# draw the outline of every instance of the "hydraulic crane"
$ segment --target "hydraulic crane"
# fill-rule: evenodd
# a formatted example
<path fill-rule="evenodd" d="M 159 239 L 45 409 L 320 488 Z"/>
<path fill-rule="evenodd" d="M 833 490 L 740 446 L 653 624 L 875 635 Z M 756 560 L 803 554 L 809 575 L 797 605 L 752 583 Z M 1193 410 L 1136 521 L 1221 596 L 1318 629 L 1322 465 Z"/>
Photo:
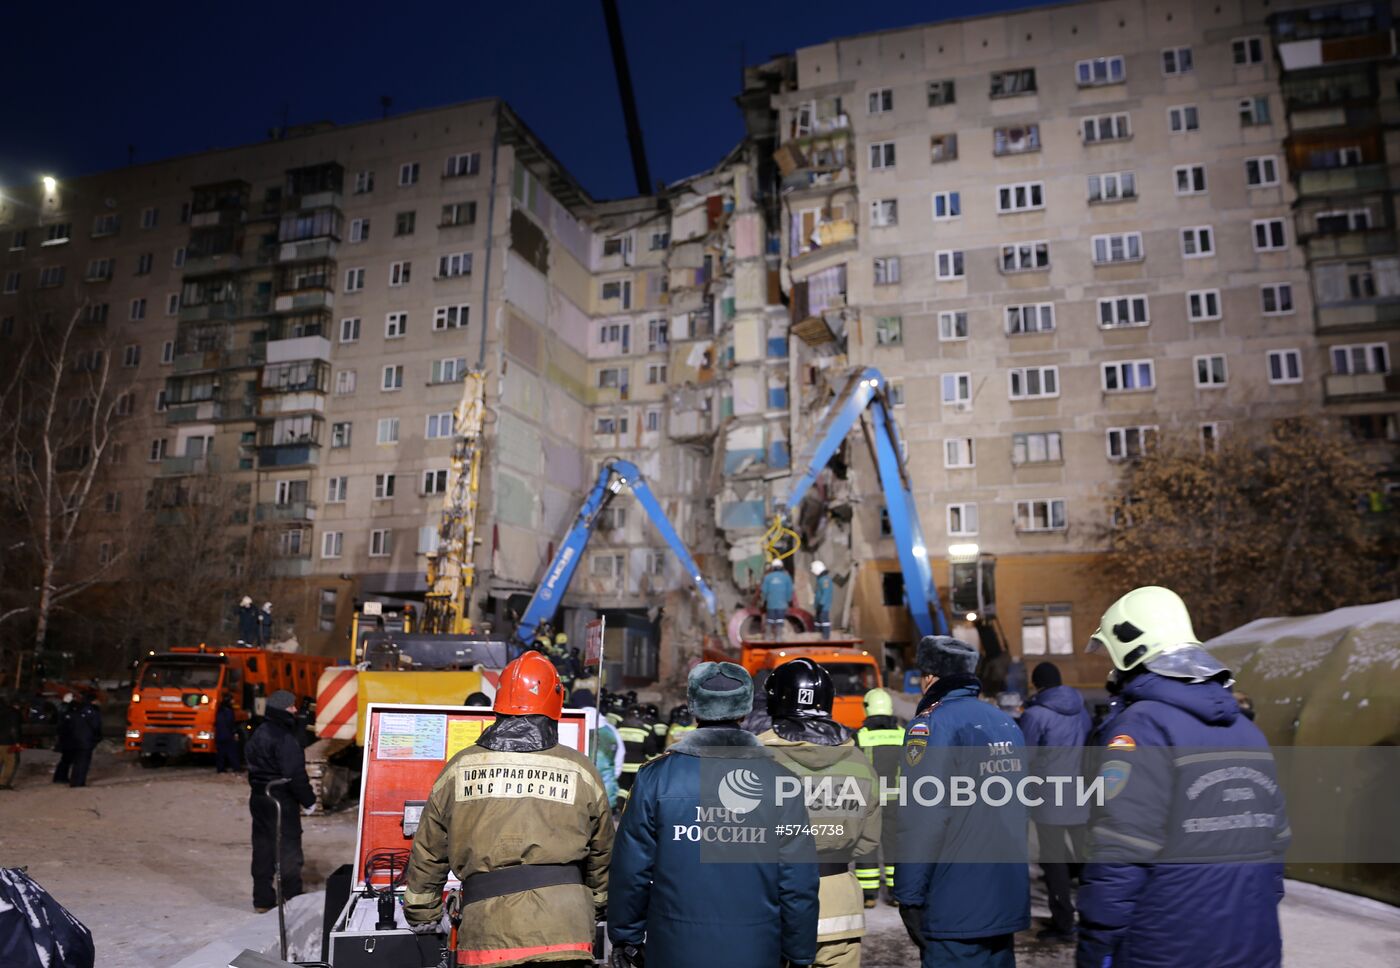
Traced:
<path fill-rule="evenodd" d="M 717 607 L 715 594 L 705 581 L 696 562 L 674 528 L 636 465 L 630 461 L 614 459 L 604 463 L 593 487 L 582 504 L 571 527 L 547 568 L 517 627 L 516 636 L 522 644 L 533 640 L 539 625 L 553 615 L 583 555 L 598 515 L 623 489 L 630 489 L 657 530 L 677 557 L 696 587 L 708 611 L 714 616 Z"/>
<path fill-rule="evenodd" d="M 472 631 L 469 608 L 474 578 L 473 554 L 475 549 L 477 512 L 481 467 L 481 436 L 485 419 L 485 373 L 473 369 L 465 375 L 462 394 L 454 415 L 454 441 L 448 481 L 439 522 L 437 550 L 428 555 L 426 592 L 422 631 L 433 634 L 466 635 Z"/>
<path fill-rule="evenodd" d="M 903 573 L 906 603 L 920 636 L 948 633 L 948 625 L 939 600 L 926 545 L 887 390 L 887 382 L 878 369 L 866 368 L 853 371 L 841 391 L 832 399 L 818 423 L 817 430 L 794 465 L 800 472 L 786 496 L 778 500 L 774 521 L 767 534 L 770 558 L 786 557 L 796 551 L 794 543 L 789 550 L 778 550 L 783 536 L 795 536 L 787 522 L 855 424 L 860 422 L 872 449 L 885 499 L 889 521 Z M 869 425 L 862 419 L 869 413 Z"/>

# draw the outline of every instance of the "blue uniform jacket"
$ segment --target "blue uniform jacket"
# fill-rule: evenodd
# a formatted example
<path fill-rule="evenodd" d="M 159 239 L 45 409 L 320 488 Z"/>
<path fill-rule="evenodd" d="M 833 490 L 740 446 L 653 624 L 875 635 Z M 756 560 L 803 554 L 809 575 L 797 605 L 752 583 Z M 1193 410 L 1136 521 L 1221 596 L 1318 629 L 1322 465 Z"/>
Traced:
<path fill-rule="evenodd" d="M 814 843 L 808 834 L 779 839 L 773 824 L 805 825 L 809 819 L 801 796 L 788 798 L 781 808 L 758 807 L 740 821 L 700 817 L 707 809 L 701 788 L 702 760 L 714 756 L 706 775 L 736 766 L 758 773 L 764 788 L 772 789 L 773 777 L 784 772 L 749 733 L 738 729 L 706 727 L 688 733 L 661 756 L 642 767 L 636 776 L 613 848 L 608 897 L 608 933 L 614 945 L 646 943 L 646 963 L 667 968 L 713 968 L 718 965 L 778 966 L 784 958 L 800 966 L 812 963 L 816 954 L 819 879 Z M 715 832 L 720 828 L 759 827 L 765 843 L 741 846 L 733 860 L 716 860 Z"/>
<path fill-rule="evenodd" d="M 1290 837 L 1271 751 L 1258 727 L 1241 715 L 1230 691 L 1217 682 L 1193 683 L 1143 671 L 1124 684 L 1122 709 L 1106 732 L 1100 775 L 1106 782 L 1106 801 L 1094 808 L 1089 837 L 1091 862 L 1085 868 L 1078 902 L 1081 919 L 1077 968 L 1180 968 L 1208 964 L 1215 968 L 1272 968 L 1282 962 L 1277 906 L 1283 894 L 1281 857 Z M 1213 863 L 1187 863 L 1194 859 L 1209 859 Z"/>
<path fill-rule="evenodd" d="M 768 573 L 763 579 L 761 588 L 765 609 L 772 611 L 786 611 L 790 606 L 793 595 L 793 581 L 786 571 L 776 570 Z"/>
<path fill-rule="evenodd" d="M 986 938 L 1024 930 L 1030 923 L 1026 812 L 1014 796 L 1005 806 L 950 806 L 946 794 L 938 804 L 919 803 L 916 794 L 920 778 L 937 776 L 947 787 L 952 771 L 979 780 L 992 773 L 1005 778 L 1014 789 L 1025 774 L 1024 737 L 1013 719 L 999 709 L 978 699 L 980 683 L 969 675 L 939 680 L 923 698 L 919 714 L 907 725 L 902 770 L 906 791 L 904 804 L 897 809 L 898 837 L 895 896 L 900 905 L 923 908 L 922 931 L 926 937 L 938 939 Z"/>
<path fill-rule="evenodd" d="M 1019 723 L 1032 759 L 1033 771 L 1042 776 L 1080 776 L 1085 742 L 1092 727 L 1092 720 L 1078 691 L 1070 686 L 1060 685 L 1039 692 L 1027 702 Z M 1034 821 L 1045 824 L 1072 825 L 1085 823 L 1089 817 L 1089 805 L 1079 805 L 1073 797 L 1057 804 L 1051 796 L 1042 795 L 1043 804 L 1031 806 L 1031 816 Z"/>
<path fill-rule="evenodd" d="M 833 581 L 830 573 L 824 573 L 816 577 L 814 593 L 814 606 L 817 611 L 829 611 L 832 602 L 833 590 Z"/>

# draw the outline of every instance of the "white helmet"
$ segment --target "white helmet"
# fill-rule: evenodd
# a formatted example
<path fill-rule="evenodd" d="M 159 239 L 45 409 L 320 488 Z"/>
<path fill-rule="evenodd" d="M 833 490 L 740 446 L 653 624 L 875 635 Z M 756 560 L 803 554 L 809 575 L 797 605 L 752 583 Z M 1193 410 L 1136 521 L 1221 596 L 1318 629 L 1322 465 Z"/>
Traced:
<path fill-rule="evenodd" d="M 826 572 L 827 569 L 824 563 L 820 560 L 812 560 L 810 567 L 811 573 L 816 576 L 819 576 Z"/>
<path fill-rule="evenodd" d="M 252 605 L 253 601 L 250 596 L 245 596 L 241 599 L 240 606 L 243 607 L 248 607 Z"/>
<path fill-rule="evenodd" d="M 262 608 L 263 611 L 268 612 L 272 611 L 272 604 L 269 600 L 263 603 Z"/>
<path fill-rule="evenodd" d="M 1105 650 L 1116 668 L 1124 673 L 1142 665 L 1161 675 L 1193 681 L 1222 677 L 1230 681 L 1229 670 L 1203 649 L 1194 631 L 1186 605 L 1174 591 L 1160 586 L 1143 586 L 1131 591 L 1116 601 L 1103 615 L 1100 626 L 1092 635 L 1086 652 Z"/>

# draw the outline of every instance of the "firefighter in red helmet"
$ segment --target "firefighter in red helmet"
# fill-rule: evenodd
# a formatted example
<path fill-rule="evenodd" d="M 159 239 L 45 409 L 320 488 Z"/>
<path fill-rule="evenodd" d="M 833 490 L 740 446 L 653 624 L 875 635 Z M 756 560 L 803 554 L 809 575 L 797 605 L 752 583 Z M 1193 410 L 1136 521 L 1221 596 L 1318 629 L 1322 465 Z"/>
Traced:
<path fill-rule="evenodd" d="M 405 915 L 417 933 L 442 931 L 443 891 L 450 870 L 462 881 L 462 912 L 455 963 L 461 965 L 506 966 L 541 963 L 592 963 L 595 925 L 605 907 L 613 828 L 605 785 L 587 756 L 558 743 L 558 724 L 565 696 L 553 663 L 535 650 L 511 662 L 502 673 L 493 708 L 497 717 L 474 744 L 452 757 L 436 780 L 413 841 L 404 900 Z"/>

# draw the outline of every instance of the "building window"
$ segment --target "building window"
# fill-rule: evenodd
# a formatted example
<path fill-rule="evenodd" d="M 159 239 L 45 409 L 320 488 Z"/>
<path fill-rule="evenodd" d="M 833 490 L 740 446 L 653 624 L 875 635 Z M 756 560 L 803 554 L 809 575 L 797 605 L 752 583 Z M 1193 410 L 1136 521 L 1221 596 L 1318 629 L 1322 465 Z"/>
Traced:
<path fill-rule="evenodd" d="M 407 285 L 411 279 L 411 262 L 407 261 L 391 262 L 390 280 L 389 283 L 390 287 L 401 287 Z"/>
<path fill-rule="evenodd" d="M 666 349 L 669 344 L 669 323 L 665 318 L 650 319 L 647 324 L 648 340 L 648 352 L 658 352 Z"/>
<path fill-rule="evenodd" d="M 45 239 L 41 246 L 55 246 L 65 244 L 71 240 L 72 232 L 72 223 L 54 223 L 46 226 Z"/>
<path fill-rule="evenodd" d="M 1134 173 L 1130 171 L 1112 172 L 1087 176 L 1088 198 L 1089 203 L 1109 202 L 1136 198 Z"/>
<path fill-rule="evenodd" d="M 66 271 L 64 266 L 47 266 L 40 269 L 38 280 L 38 288 L 56 288 L 62 286 L 65 280 Z"/>
<path fill-rule="evenodd" d="M 876 318 L 875 332 L 877 346 L 888 346 L 901 345 L 903 341 L 902 332 L 902 316 L 881 316 Z"/>
<path fill-rule="evenodd" d="M 954 80 L 948 79 L 944 80 L 930 81 L 927 88 L 927 98 L 929 107 L 949 105 L 956 103 L 956 89 Z"/>
<path fill-rule="evenodd" d="M 473 260 L 471 252 L 445 254 L 439 258 L 438 273 L 438 278 L 450 278 L 470 275 L 472 271 Z"/>
<path fill-rule="evenodd" d="M 1002 244 L 1000 251 L 1000 266 L 1002 271 L 1006 273 L 1043 270 L 1049 267 L 1048 243 L 1043 241 Z"/>
<path fill-rule="evenodd" d="M 868 114 L 875 115 L 886 113 L 893 110 L 893 93 L 891 88 L 884 88 L 869 92 L 867 99 Z"/>
<path fill-rule="evenodd" d="M 1194 164 L 1174 167 L 1174 174 L 1175 191 L 1178 196 L 1205 193 L 1207 189 L 1205 165 Z"/>
<path fill-rule="evenodd" d="M 360 317 L 349 317 L 341 319 L 339 341 L 342 343 L 352 343 L 358 341 L 360 337 L 361 321 Z"/>
<path fill-rule="evenodd" d="M 1124 57 L 1118 55 L 1078 61 L 1075 69 L 1077 86 L 1099 86 L 1120 83 L 1125 80 Z"/>
<path fill-rule="evenodd" d="M 1199 388 L 1218 387 L 1226 385 L 1227 381 L 1226 358 L 1223 354 L 1195 356 L 1195 386 Z"/>
<path fill-rule="evenodd" d="M 958 311 L 942 311 L 938 313 L 939 335 L 939 341 L 951 341 L 966 340 L 968 336 L 968 313 L 964 310 Z"/>
<path fill-rule="evenodd" d="M 1232 44 L 1233 63 L 1237 66 L 1242 66 L 1262 63 L 1264 58 L 1262 37 L 1257 36 L 1233 39 Z"/>
<path fill-rule="evenodd" d="M 1056 463 L 1062 461 L 1061 435 L 1058 431 L 1041 433 L 1019 433 L 1013 435 L 1012 461 L 1014 465 L 1034 463 Z"/>
<path fill-rule="evenodd" d="M 1196 322 L 1220 319 L 1222 315 L 1220 290 L 1216 289 L 1189 291 L 1186 295 L 1189 321 Z"/>
<path fill-rule="evenodd" d="M 354 184 L 354 194 L 364 194 L 372 192 L 374 187 L 374 172 L 371 170 L 362 170 L 356 173 Z"/>
<path fill-rule="evenodd" d="M 1268 377 L 1271 384 L 1294 384 L 1302 382 L 1300 351 L 1296 349 L 1271 350 L 1267 354 Z"/>
<path fill-rule="evenodd" d="M 895 380 L 891 380 L 887 382 L 887 397 L 892 407 L 902 407 L 905 402 L 905 390 L 903 381 Z M 901 446 L 904 447 L 905 441 L 901 438 Z M 902 457 L 907 455 L 901 454 Z"/>
<path fill-rule="evenodd" d="M 1188 46 L 1162 49 L 1162 71 L 1165 76 L 1178 76 L 1192 72 L 1194 68 L 1192 48 Z"/>
<path fill-rule="evenodd" d="M 175 344 L 173 340 L 165 340 L 162 345 L 162 351 L 160 361 L 162 365 L 169 365 L 173 363 L 175 352 Z"/>
<path fill-rule="evenodd" d="M 187 248 L 182 246 L 175 249 L 173 255 L 172 264 L 174 268 L 180 268 L 184 267 L 187 257 Z"/>
<path fill-rule="evenodd" d="M 668 365 L 665 363 L 651 363 L 647 365 L 646 382 L 650 385 L 656 385 L 665 384 L 667 380 L 668 370 Z"/>
<path fill-rule="evenodd" d="M 132 343 L 125 346 L 123 353 L 123 366 L 127 368 L 134 368 L 139 366 L 141 355 L 141 348 L 139 344 Z"/>
<path fill-rule="evenodd" d="M 1001 214 L 1040 209 L 1044 208 L 1044 182 L 1029 182 L 998 186 L 997 191 L 997 212 Z"/>
<path fill-rule="evenodd" d="M 1067 603 L 1022 605 L 1022 655 L 1071 655 L 1074 651 L 1074 640 L 1072 624 L 1072 606 Z"/>
<path fill-rule="evenodd" d="M 443 205 L 441 210 L 440 227 L 451 227 L 475 224 L 477 205 L 475 201 L 455 203 Z"/>
<path fill-rule="evenodd" d="M 373 496 L 375 500 L 385 500 L 393 497 L 395 492 L 395 481 L 396 475 L 392 473 L 379 473 L 375 475 L 375 480 Z"/>
<path fill-rule="evenodd" d="M 898 200 L 890 199 L 871 201 L 870 206 L 870 222 L 872 227 L 887 227 L 896 225 L 898 221 Z"/>
<path fill-rule="evenodd" d="M 969 468 L 975 466 L 975 456 L 974 441 L 972 437 L 946 438 L 944 450 L 944 464 L 946 468 Z"/>
<path fill-rule="evenodd" d="M 446 493 L 449 473 L 447 469 L 424 470 L 422 481 L 422 494 L 425 496 Z"/>
<path fill-rule="evenodd" d="M 628 432 L 628 418 L 625 414 L 620 416 L 600 416 L 596 419 L 594 433 L 600 435 L 615 435 L 620 433 L 624 434 Z"/>
<path fill-rule="evenodd" d="M 21 278 L 21 271 L 13 270 L 7 272 L 5 277 L 3 290 L 4 294 L 13 294 L 18 292 L 20 288 Z"/>
<path fill-rule="evenodd" d="M 400 237 L 410 235 L 414 233 L 416 225 L 416 211 L 407 211 L 397 213 L 395 217 L 395 236 Z"/>
<path fill-rule="evenodd" d="M 1106 392 L 1123 392 L 1149 390 L 1155 388 L 1155 373 L 1153 360 L 1128 360 L 1101 364 L 1101 375 L 1102 389 Z"/>
<path fill-rule="evenodd" d="M 11 233 L 10 250 L 17 251 L 25 249 L 27 244 L 27 230 L 17 230 Z"/>
<path fill-rule="evenodd" d="M 947 533 L 951 536 L 972 536 L 978 534 L 978 516 L 976 503 L 954 503 L 948 505 L 946 513 Z"/>
<path fill-rule="evenodd" d="M 129 307 L 129 319 L 133 321 L 140 321 L 145 319 L 147 308 L 147 300 L 143 297 L 131 300 Z"/>
<path fill-rule="evenodd" d="M 113 261 L 110 257 L 92 260 L 88 264 L 85 277 L 85 281 L 110 281 L 113 274 Z"/>
<path fill-rule="evenodd" d="M 1293 313 L 1294 308 L 1291 284 L 1287 283 L 1265 284 L 1260 287 L 1261 301 L 1261 310 L 1264 315 L 1281 315 Z"/>
<path fill-rule="evenodd" d="M 1180 230 L 1182 253 L 1184 258 L 1201 258 L 1214 256 L 1213 231 L 1211 226 L 1187 227 Z"/>
<path fill-rule="evenodd" d="M 181 294 L 177 292 L 167 294 L 166 316 L 175 316 L 179 314 L 181 306 Z"/>
<path fill-rule="evenodd" d="M 431 383 L 438 384 L 458 382 L 464 379 L 466 374 L 466 359 L 461 357 L 437 360 L 433 362 L 431 372 Z"/>
<path fill-rule="evenodd" d="M 958 142 L 956 133 L 932 134 L 930 141 L 930 163 L 937 163 L 954 160 L 958 157 Z"/>
<path fill-rule="evenodd" d="M 351 221 L 349 239 L 350 243 L 361 243 L 368 240 L 370 229 L 370 218 L 356 218 Z"/>
<path fill-rule="evenodd" d="M 1008 372 L 1009 397 L 1012 401 L 1058 397 L 1058 366 L 1012 367 Z"/>
<path fill-rule="evenodd" d="M 385 339 L 401 338 L 405 336 L 408 316 L 407 312 L 390 312 L 386 315 L 385 330 Z M 400 379 L 399 386 L 403 385 Z"/>
<path fill-rule="evenodd" d="M 999 156 L 1036 152 L 1041 148 L 1038 124 L 1023 125 L 994 128 L 994 155 Z"/>
<path fill-rule="evenodd" d="M 115 405 L 115 416 L 130 416 L 134 411 L 135 397 L 133 392 L 126 392 L 117 397 Z"/>
<path fill-rule="evenodd" d="M 949 405 L 965 406 L 971 404 L 971 373 L 946 373 L 941 375 L 941 395 L 943 404 Z"/>
<path fill-rule="evenodd" d="M 1131 132 L 1128 113 L 1119 113 L 1108 115 L 1084 118 L 1081 125 L 1083 139 L 1086 144 L 1125 140 L 1131 137 Z"/>
<path fill-rule="evenodd" d="M 343 531 L 327 531 L 322 533 L 321 557 L 328 559 L 341 558 L 343 551 Z"/>
<path fill-rule="evenodd" d="M 649 247 L 650 251 L 663 251 L 669 247 L 670 235 L 668 231 L 655 231 L 650 233 Z"/>
<path fill-rule="evenodd" d="M 431 439 L 449 438 L 453 436 L 454 430 L 454 416 L 452 410 L 438 413 L 428 414 L 426 418 L 425 437 Z"/>
<path fill-rule="evenodd" d="M 398 182 L 399 186 L 404 187 L 412 185 L 417 183 L 419 179 L 419 163 L 414 162 L 410 163 L 405 163 L 400 166 Z"/>
<path fill-rule="evenodd" d="M 1371 213 L 1368 208 L 1337 210 L 1315 213 L 1315 230 L 1320 234 L 1337 234 L 1369 230 L 1372 226 Z"/>
<path fill-rule="evenodd" d="M 1027 532 L 1064 530 L 1066 526 L 1065 503 L 1063 499 L 1038 499 L 1015 502 L 1015 527 L 1017 531 Z"/>
<path fill-rule="evenodd" d="M 335 476 L 327 479 L 326 499 L 327 503 L 343 503 L 347 500 L 348 486 L 348 476 Z"/>
<path fill-rule="evenodd" d="M 900 282 L 900 261 L 898 256 L 886 256 L 873 259 L 874 279 L 874 285 L 893 285 Z"/>
<path fill-rule="evenodd" d="M 1106 446 L 1108 459 L 1114 461 L 1139 458 L 1145 454 L 1155 442 L 1158 429 L 1155 425 L 1131 427 L 1110 427 L 1106 432 Z"/>
<path fill-rule="evenodd" d="M 1055 329 L 1055 318 L 1054 305 L 1050 303 L 1036 303 L 1005 307 L 1005 331 L 1010 335 L 1050 332 Z"/>
<path fill-rule="evenodd" d="M 869 147 L 869 161 L 871 169 L 890 169 L 896 166 L 896 147 L 893 141 L 871 143 Z"/>
<path fill-rule="evenodd" d="M 396 444 L 399 440 L 399 418 L 380 418 L 377 422 L 377 433 L 376 440 L 378 445 L 387 445 Z"/>
<path fill-rule="evenodd" d="M 1199 438 L 1202 452 L 1212 452 L 1216 450 L 1218 442 L 1223 434 L 1224 424 L 1217 422 L 1206 422 L 1199 425 Z"/>
<path fill-rule="evenodd" d="M 1330 356 L 1333 373 L 1339 375 L 1385 374 L 1390 373 L 1388 354 L 1388 345 L 1384 343 L 1341 345 L 1331 347 Z"/>
<path fill-rule="evenodd" d="M 337 372 L 335 382 L 335 395 L 350 395 L 354 393 L 356 388 L 356 371 L 352 369 L 342 369 Z"/>
<path fill-rule="evenodd" d="M 1098 299 L 1098 315 L 1099 325 L 1104 329 L 1145 326 L 1149 324 L 1148 299 L 1147 295 L 1126 295 Z"/>
<path fill-rule="evenodd" d="M 381 389 L 385 391 L 393 391 L 402 389 L 403 385 L 404 368 L 403 364 L 385 365 L 382 371 Z"/>
<path fill-rule="evenodd" d="M 1248 187 L 1271 187 L 1279 184 L 1278 165 L 1276 156 L 1262 156 L 1245 160 L 1246 183 Z"/>
<path fill-rule="evenodd" d="M 451 155 L 445 161 L 443 178 L 472 176 L 479 174 L 480 166 L 480 154 L 476 152 Z"/>
<path fill-rule="evenodd" d="M 1141 261 L 1144 257 L 1141 234 L 1136 232 L 1094 236 L 1092 240 L 1093 250 L 1093 261 L 1095 265 Z"/>
<path fill-rule="evenodd" d="M 1281 250 L 1287 247 L 1287 242 L 1284 219 L 1277 219 L 1254 220 L 1252 224 L 1255 251 L 1274 251 Z"/>
<path fill-rule="evenodd" d="M 1035 93 L 1037 89 L 1035 69 L 1031 68 L 995 72 L 991 73 L 989 96 L 994 99 Z"/>
<path fill-rule="evenodd" d="M 1238 109 L 1241 126 L 1256 126 L 1269 124 L 1270 120 L 1269 102 L 1267 96 L 1257 96 L 1238 100 Z"/>
<path fill-rule="evenodd" d="M 1192 104 L 1169 107 L 1168 111 L 1169 123 L 1169 130 L 1173 133 L 1180 133 L 1188 131 L 1194 131 L 1199 129 L 1199 112 L 1197 106 Z"/>
<path fill-rule="evenodd" d="M 945 191 L 932 194 L 932 216 L 935 221 L 945 221 L 959 218 L 961 214 L 960 192 L 956 191 Z"/>
<path fill-rule="evenodd" d="M 330 445 L 332 449 L 348 448 L 351 444 L 352 436 L 352 423 L 348 422 L 337 422 L 332 424 L 331 441 Z"/>
<path fill-rule="evenodd" d="M 598 370 L 597 387 L 602 388 L 620 389 L 625 394 L 630 382 L 629 377 L 630 369 L 625 367 L 606 367 Z"/>
<path fill-rule="evenodd" d="M 961 279 L 965 277 L 964 260 L 964 252 L 960 250 L 943 250 L 936 253 L 937 276 L 939 280 L 950 280 Z"/>
<path fill-rule="evenodd" d="M 148 453 L 148 460 L 152 462 L 157 462 L 163 460 L 167 455 L 167 450 L 168 442 L 166 438 L 159 438 L 151 441 Z"/>
<path fill-rule="evenodd" d="M 392 531 L 388 529 L 373 529 L 370 534 L 369 557 L 389 557 L 392 549 Z"/>
<path fill-rule="evenodd" d="M 350 293 L 358 292 L 364 289 L 366 273 L 365 268 L 351 268 L 346 271 L 345 282 L 345 292 Z"/>

